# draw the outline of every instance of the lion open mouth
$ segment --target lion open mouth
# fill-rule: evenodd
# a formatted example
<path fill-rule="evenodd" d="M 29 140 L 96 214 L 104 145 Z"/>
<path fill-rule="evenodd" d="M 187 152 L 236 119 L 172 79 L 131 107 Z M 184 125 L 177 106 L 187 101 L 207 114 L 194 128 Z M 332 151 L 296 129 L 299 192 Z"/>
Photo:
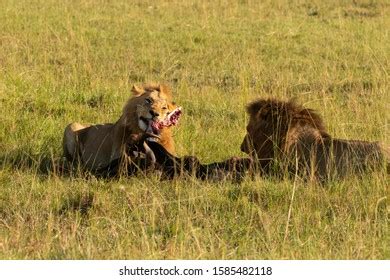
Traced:
<path fill-rule="evenodd" d="M 182 110 L 180 106 L 173 111 L 163 120 L 148 120 L 144 118 L 141 118 L 147 125 L 146 133 L 147 132 L 158 136 L 160 133 L 162 128 L 167 127 L 169 127 L 177 124 L 182 113 Z"/>

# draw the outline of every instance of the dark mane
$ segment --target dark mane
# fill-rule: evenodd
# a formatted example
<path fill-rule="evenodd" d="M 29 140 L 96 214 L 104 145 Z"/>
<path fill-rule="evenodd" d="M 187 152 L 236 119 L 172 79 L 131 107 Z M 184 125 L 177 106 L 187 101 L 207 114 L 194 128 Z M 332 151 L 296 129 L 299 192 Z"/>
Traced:
<path fill-rule="evenodd" d="M 285 128 L 287 129 L 299 125 L 301 126 L 308 125 L 319 130 L 320 133 L 325 136 L 327 134 L 325 125 L 320 115 L 314 110 L 306 108 L 298 104 L 294 100 L 284 101 L 273 99 L 259 99 L 250 103 L 246 108 L 249 115 L 252 116 L 258 115 L 256 117 L 266 121 L 266 122 L 273 123 L 278 122 L 279 129 Z"/>
<path fill-rule="evenodd" d="M 250 118 L 247 127 L 247 132 L 241 145 L 241 150 L 255 159 L 259 166 L 259 170 L 264 174 L 278 175 L 283 174 L 297 175 L 303 178 L 314 179 L 324 182 L 334 178 L 342 178 L 353 174 L 358 175 L 368 171 L 379 170 L 383 165 L 383 160 L 387 161 L 388 166 L 389 159 L 386 151 L 379 143 L 354 140 L 337 139 L 328 134 L 323 121 L 319 114 L 313 110 L 298 104 L 293 101 L 284 101 L 272 99 L 259 99 L 250 103 L 246 108 Z"/>

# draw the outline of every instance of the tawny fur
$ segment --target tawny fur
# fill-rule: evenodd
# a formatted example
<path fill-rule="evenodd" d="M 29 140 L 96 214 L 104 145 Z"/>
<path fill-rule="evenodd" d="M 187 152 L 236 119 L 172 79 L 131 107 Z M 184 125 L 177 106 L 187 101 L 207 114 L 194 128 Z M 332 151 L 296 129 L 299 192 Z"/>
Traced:
<path fill-rule="evenodd" d="M 267 173 L 287 171 L 315 179 L 325 180 L 344 177 L 348 174 L 359 174 L 365 171 L 373 170 L 383 166 L 384 162 L 389 162 L 389 153 L 380 143 L 355 140 L 344 140 L 331 137 L 327 132 L 322 119 L 315 111 L 301 106 L 292 101 L 281 101 L 273 99 L 260 99 L 248 104 L 247 109 L 250 118 L 247 128 L 247 133 L 241 145 L 241 150 L 257 159 L 263 170 Z"/>
<path fill-rule="evenodd" d="M 84 125 L 77 123 L 71 123 L 65 128 L 63 142 L 63 146 L 64 154 L 69 161 L 79 160 L 87 170 L 95 170 L 103 168 L 107 166 L 113 161 L 126 156 L 125 150 L 127 146 L 138 140 L 145 131 L 140 117 L 151 118 L 151 112 L 156 115 L 156 118 L 163 119 L 175 108 L 169 88 L 163 85 L 148 84 L 140 87 L 134 86 L 132 90 L 133 96 L 129 99 L 124 107 L 122 115 L 116 123 L 101 124 L 95 125 Z M 175 153 L 174 144 L 170 127 L 164 127 L 161 131 L 159 142 L 167 150 L 173 154 Z M 147 99 L 151 100 L 151 103 L 146 102 Z"/>

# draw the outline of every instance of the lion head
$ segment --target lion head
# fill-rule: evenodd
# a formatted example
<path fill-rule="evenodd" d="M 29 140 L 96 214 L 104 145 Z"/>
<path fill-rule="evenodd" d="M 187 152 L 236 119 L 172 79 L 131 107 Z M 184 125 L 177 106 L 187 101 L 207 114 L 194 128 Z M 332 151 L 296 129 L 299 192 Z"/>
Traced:
<path fill-rule="evenodd" d="M 361 174 L 365 171 L 376 170 L 382 166 L 384 161 L 389 166 L 389 155 L 381 143 L 356 140 L 349 140 L 333 138 L 326 131 L 325 126 L 320 116 L 314 111 L 299 105 L 292 101 L 280 101 L 272 99 L 259 99 L 247 105 L 247 111 L 250 117 L 245 138 L 241 145 L 241 150 L 257 160 L 261 169 L 267 173 L 277 171 L 276 175 L 284 175 L 283 170 L 309 178 L 319 180 L 323 182 L 331 178 L 341 178 L 349 174 Z"/>
<path fill-rule="evenodd" d="M 181 108 L 177 106 L 172 100 L 172 95 L 170 90 L 167 86 L 159 84 L 148 84 L 140 86 L 133 86 L 132 90 L 133 96 L 129 99 L 124 107 L 122 116 L 119 121 L 128 133 L 133 134 L 148 134 L 148 137 L 157 141 L 166 149 L 173 154 L 175 153 L 173 137 L 172 136 L 171 127 L 177 124 L 182 113 Z"/>
<path fill-rule="evenodd" d="M 285 102 L 272 99 L 259 99 L 247 105 L 247 112 L 250 117 L 247 127 L 247 133 L 241 145 L 241 150 L 246 153 L 256 157 L 260 160 L 266 161 L 276 158 L 278 153 L 284 153 L 288 152 L 293 144 L 305 137 L 309 137 L 314 139 L 328 136 L 323 122 L 320 116 L 312 110 L 298 105 L 292 101 Z"/>
<path fill-rule="evenodd" d="M 178 121 L 181 114 L 181 108 L 176 106 L 172 99 L 172 95 L 168 87 L 164 85 L 160 85 L 148 84 L 150 85 L 137 86 L 133 86 L 132 91 L 134 95 L 126 104 L 123 111 L 123 115 L 126 116 L 126 122 L 132 129 L 132 133 L 139 133 L 146 132 L 157 136 L 161 134 L 164 129 L 177 124 Z"/>

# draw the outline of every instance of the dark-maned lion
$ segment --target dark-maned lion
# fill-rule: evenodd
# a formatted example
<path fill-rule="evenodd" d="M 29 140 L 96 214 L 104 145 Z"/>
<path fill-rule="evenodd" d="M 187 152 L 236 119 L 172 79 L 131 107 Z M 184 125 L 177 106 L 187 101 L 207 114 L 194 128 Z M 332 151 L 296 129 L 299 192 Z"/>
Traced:
<path fill-rule="evenodd" d="M 390 153 L 380 143 L 355 140 L 344 140 L 331 137 L 327 132 L 321 117 L 312 110 L 301 106 L 292 101 L 287 102 L 271 99 L 259 99 L 247 105 L 247 112 L 250 118 L 247 128 L 247 133 L 241 145 L 241 150 L 257 160 L 262 171 L 269 175 L 286 171 L 308 178 L 322 181 L 334 178 L 341 178 L 349 174 L 358 174 L 362 172 L 380 168 L 385 162 L 389 163 Z"/>
<path fill-rule="evenodd" d="M 130 150 L 132 150 L 132 146 L 141 142 L 147 137 L 152 136 L 154 140 L 159 142 L 165 149 L 174 154 L 175 150 L 171 130 L 171 126 L 176 125 L 182 110 L 172 102 L 172 96 L 170 91 L 166 86 L 150 84 L 139 87 L 135 86 L 132 88 L 133 96 L 128 101 L 124 107 L 122 115 L 116 123 L 101 124 L 95 125 L 82 125 L 78 123 L 71 123 L 65 128 L 63 142 L 63 148 L 65 157 L 70 161 L 78 160 L 89 171 L 103 170 L 113 162 L 117 162 L 123 157 L 127 157 Z"/>

